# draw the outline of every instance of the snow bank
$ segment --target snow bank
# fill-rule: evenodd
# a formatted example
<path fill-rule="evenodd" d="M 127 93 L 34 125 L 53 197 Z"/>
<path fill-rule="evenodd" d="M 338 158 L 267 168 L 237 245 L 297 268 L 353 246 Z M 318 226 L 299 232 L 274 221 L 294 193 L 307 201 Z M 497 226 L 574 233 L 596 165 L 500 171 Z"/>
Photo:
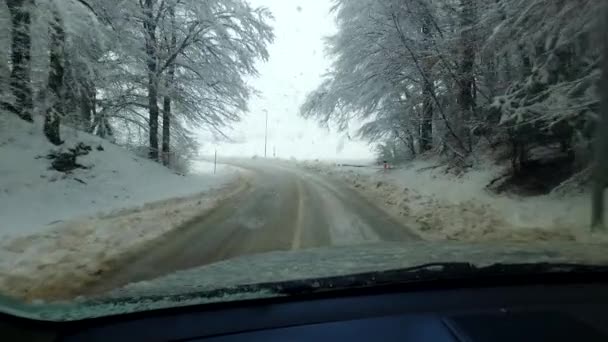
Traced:
<path fill-rule="evenodd" d="M 223 166 L 213 175 L 213 165 L 203 161 L 194 161 L 192 175 L 180 176 L 155 163 L 135 156 L 131 153 L 106 141 L 78 131 L 64 128 L 65 149 L 81 142 L 91 146 L 92 150 L 87 156 L 79 157 L 78 162 L 87 167 L 66 174 L 50 169 L 51 161 L 43 157 L 56 147 L 49 144 L 42 135 L 41 123 L 29 124 L 13 116 L 0 113 L 0 263 L 0 293 L 29 299 L 59 297 L 70 294 L 126 256 L 145 248 L 147 244 L 168 232 L 207 212 L 244 188 L 246 174 L 232 167 Z"/>
<path fill-rule="evenodd" d="M 441 239 L 471 241 L 543 241 L 548 240 L 596 242 L 606 242 L 606 238 L 589 234 L 590 206 L 590 196 L 583 194 L 556 194 L 532 197 L 497 195 L 487 191 L 484 187 L 502 171 L 489 164 L 459 176 L 446 174 L 445 169 L 430 161 L 415 161 L 401 168 L 386 171 L 380 166 L 356 167 L 348 167 L 319 163 L 306 163 L 304 167 L 338 177 L 395 216 L 426 239 L 433 240 Z"/>
<path fill-rule="evenodd" d="M 179 176 L 158 164 L 136 156 L 120 147 L 88 134 L 68 128 L 63 128 L 64 149 L 72 147 L 80 141 L 93 148 L 89 155 L 78 158 L 78 162 L 91 169 L 78 169 L 66 174 L 50 169 L 51 161 L 44 158 L 51 150 L 57 150 L 42 135 L 41 123 L 29 124 L 7 113 L 0 113 L 0 240 L 41 231 L 59 222 L 71 219 L 96 215 L 100 212 L 109 212 L 127 207 L 139 206 L 150 202 L 202 192 L 222 186 L 235 177 L 234 169 L 225 169 L 217 175 L 212 175 L 213 169 L 209 164 L 201 161 L 194 163 L 193 176 Z"/>
<path fill-rule="evenodd" d="M 0 293 L 26 299 L 53 299 L 69 297 L 113 267 L 135 253 L 140 253 L 146 249 L 149 244 L 167 233 L 208 212 L 244 189 L 246 182 L 236 182 L 219 189 L 211 190 L 205 193 L 193 196 L 148 204 L 140 208 L 123 210 L 105 216 L 71 221 L 55 225 L 44 232 L 3 241 L 0 245 Z"/>

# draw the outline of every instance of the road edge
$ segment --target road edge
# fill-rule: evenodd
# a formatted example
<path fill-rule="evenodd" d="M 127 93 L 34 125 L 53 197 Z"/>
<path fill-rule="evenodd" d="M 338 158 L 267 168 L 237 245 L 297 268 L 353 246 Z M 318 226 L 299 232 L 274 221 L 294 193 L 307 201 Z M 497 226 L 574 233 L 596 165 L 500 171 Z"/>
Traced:
<path fill-rule="evenodd" d="M 246 170 L 240 170 L 234 180 L 228 182 L 217 189 L 188 196 L 153 202 L 135 210 L 127 209 L 113 212 L 99 218 L 112 220 L 141 211 L 162 213 L 163 206 L 170 205 L 180 207 L 196 207 L 202 200 L 211 201 L 209 205 L 187 217 L 182 223 L 165 231 L 159 235 L 148 240 L 136 241 L 126 249 L 104 254 L 90 262 L 85 267 L 75 264 L 77 260 L 87 257 L 77 252 L 65 257 L 52 267 L 47 267 L 41 264 L 33 267 L 38 272 L 23 274 L 12 274 L 8 271 L 0 272 L 0 291 L 4 294 L 20 300 L 31 302 L 40 300 L 53 301 L 72 300 L 82 295 L 89 286 L 119 266 L 144 252 L 169 236 L 176 233 L 191 222 L 210 214 L 217 209 L 249 189 L 251 185 L 252 174 Z M 57 267 L 60 262 L 69 260 L 60 267 Z M 82 249 L 78 252 L 84 253 Z M 107 248 L 112 249 L 113 245 Z"/>

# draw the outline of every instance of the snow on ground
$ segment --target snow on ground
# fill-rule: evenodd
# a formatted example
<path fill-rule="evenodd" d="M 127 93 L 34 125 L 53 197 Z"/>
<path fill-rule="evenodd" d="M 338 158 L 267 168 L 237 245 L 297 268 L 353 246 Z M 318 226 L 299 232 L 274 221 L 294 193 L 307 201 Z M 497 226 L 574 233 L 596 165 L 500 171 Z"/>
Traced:
<path fill-rule="evenodd" d="M 4 115 L 0 116 L 0 209 L 0 237 L 17 236 L 40 231 L 58 222 L 77 217 L 94 215 L 102 211 L 107 212 L 127 207 L 137 206 L 149 202 L 206 191 L 223 185 L 234 176 L 234 172 L 221 172 L 216 176 L 212 176 L 213 169 L 208 163 L 198 162 L 194 164 L 195 174 L 187 177 L 172 173 L 162 166 L 136 156 L 109 142 L 69 128 L 63 130 L 66 148 L 81 142 L 91 146 L 92 150 L 89 155 L 78 158 L 79 163 L 92 169 L 77 169 L 69 175 L 49 169 L 51 162 L 43 157 L 56 148 L 45 140 L 39 123 L 33 125 L 22 121 L 12 115 Z M 104 151 L 96 150 L 100 145 Z"/>
<path fill-rule="evenodd" d="M 49 298 L 61 298 L 76 292 L 88 283 L 134 253 L 143 251 L 149 243 L 216 207 L 224 200 L 240 192 L 244 185 L 234 185 L 193 196 L 148 204 L 136 209 L 126 209 L 109 215 L 70 221 L 56 225 L 44 232 L 7 240 L 0 243 L 0 293 L 26 299 Z"/>
<path fill-rule="evenodd" d="M 307 168 L 338 177 L 395 216 L 426 239 L 433 240 L 441 239 L 471 241 L 541 241 L 548 240 L 598 242 L 606 242 L 606 238 L 589 234 L 590 206 L 590 195 L 582 194 L 555 194 L 531 197 L 523 197 L 512 195 L 496 195 L 485 189 L 486 185 L 500 173 L 499 169 L 488 164 L 460 176 L 445 173 L 445 168 L 437 167 L 437 162 L 429 161 L 416 161 L 399 168 L 384 170 L 382 166 L 367 165 L 363 167 L 344 166 L 339 164 L 309 162 L 302 164 Z"/>
<path fill-rule="evenodd" d="M 245 174 L 233 167 L 221 166 L 214 175 L 212 163 L 197 161 L 192 164 L 192 174 L 185 176 L 178 175 L 160 165 L 139 157 L 109 142 L 69 128 L 63 128 L 64 150 L 82 141 L 93 148 L 87 156 L 79 157 L 78 162 L 87 167 L 67 174 L 50 169 L 51 161 L 43 157 L 56 147 L 47 142 L 42 133 L 41 123 L 29 124 L 11 115 L 1 114 L 0 119 L 0 266 L 0 293 L 29 298 L 50 295 L 62 288 L 82 285 L 92 274 L 104 272 L 108 264 L 211 209 L 221 201 L 243 188 Z"/>

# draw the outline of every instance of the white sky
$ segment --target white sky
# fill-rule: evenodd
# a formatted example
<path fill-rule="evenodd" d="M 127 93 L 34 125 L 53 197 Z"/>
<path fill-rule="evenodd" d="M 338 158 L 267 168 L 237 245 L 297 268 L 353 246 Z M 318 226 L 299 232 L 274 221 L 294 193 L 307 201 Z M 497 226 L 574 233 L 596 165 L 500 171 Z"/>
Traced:
<path fill-rule="evenodd" d="M 260 78 L 251 80 L 252 85 L 262 93 L 259 97 L 252 98 L 250 105 L 250 112 L 234 129 L 229 135 L 239 143 L 215 143 L 202 141 L 204 145 L 202 153 L 211 155 L 216 147 L 220 156 L 264 156 L 265 115 L 267 110 L 269 117 L 268 156 L 272 157 L 274 147 L 278 158 L 316 159 L 356 159 L 371 158 L 372 154 L 366 143 L 347 139 L 346 134 L 321 128 L 316 121 L 302 119 L 297 113 L 308 92 L 315 89 L 330 64 L 324 53 L 323 37 L 332 34 L 335 30 L 334 17 L 329 12 L 332 0 L 248 0 L 255 6 L 263 6 L 269 8 L 274 16 L 275 42 L 269 47 L 270 59 L 267 63 L 259 63 Z"/>

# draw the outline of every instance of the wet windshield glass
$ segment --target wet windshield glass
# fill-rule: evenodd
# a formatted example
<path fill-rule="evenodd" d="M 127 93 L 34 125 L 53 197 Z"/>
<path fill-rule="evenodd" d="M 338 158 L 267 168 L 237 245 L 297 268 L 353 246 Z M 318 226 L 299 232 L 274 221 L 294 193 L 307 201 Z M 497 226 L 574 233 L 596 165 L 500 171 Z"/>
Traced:
<path fill-rule="evenodd" d="M 0 2 L 0 274 L 0 311 L 40 310 L 40 303 L 64 303 L 48 310 L 74 318 L 95 304 L 113 307 L 96 315 L 235 298 L 284 295 L 265 289 L 235 293 L 234 286 L 312 279 L 412 267 L 428 263 L 562 263 L 598 265 L 607 264 L 603 195 L 608 175 L 608 68 L 607 7 L 602 1 L 482 0 L 7 0 Z M 166 296 L 199 293 L 205 298 L 182 297 L 178 304 Z"/>

